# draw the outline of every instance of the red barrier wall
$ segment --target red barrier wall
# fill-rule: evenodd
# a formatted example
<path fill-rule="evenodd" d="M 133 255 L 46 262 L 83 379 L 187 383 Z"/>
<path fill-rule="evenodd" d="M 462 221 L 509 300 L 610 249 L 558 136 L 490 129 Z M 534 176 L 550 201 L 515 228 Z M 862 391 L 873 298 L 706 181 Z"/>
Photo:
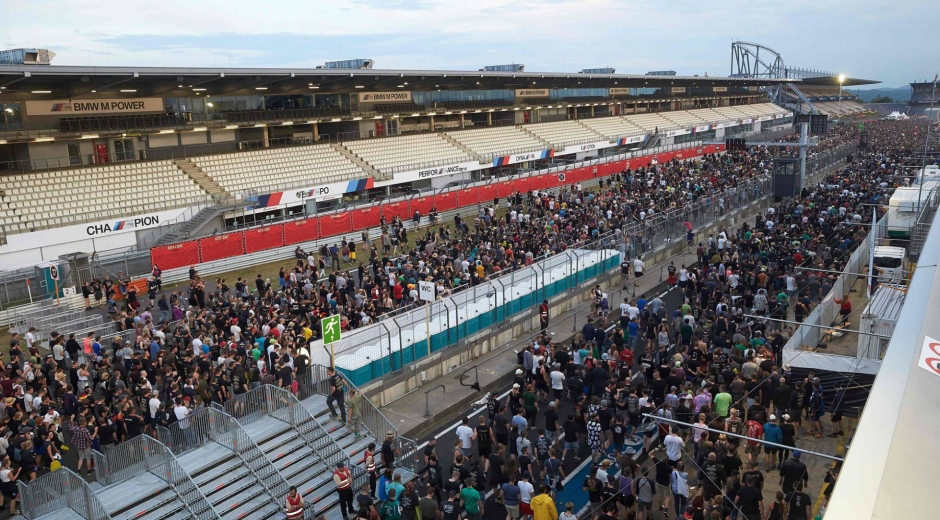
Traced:
<path fill-rule="evenodd" d="M 320 233 L 322 237 L 329 237 L 351 232 L 352 229 L 351 214 L 349 211 L 330 215 L 319 218 L 320 224 Z"/>
<path fill-rule="evenodd" d="M 315 218 L 310 218 L 303 220 L 291 222 L 283 224 L 285 240 L 285 245 L 291 245 L 304 242 L 308 242 L 319 238 L 319 219 Z"/>
<path fill-rule="evenodd" d="M 151 249 L 151 261 L 163 270 L 172 269 L 196 264 L 200 263 L 199 248 L 198 240 L 176 243 L 165 246 L 155 247 Z"/>
<path fill-rule="evenodd" d="M 383 216 L 385 216 L 386 220 L 390 222 L 395 217 L 399 217 L 403 219 L 408 219 L 411 217 L 410 204 L 406 201 L 388 204 L 383 204 L 381 207 Z"/>
<path fill-rule="evenodd" d="M 199 239 L 201 255 L 201 261 L 206 262 L 243 255 L 245 252 L 243 241 L 243 232 L 227 234 Z"/>
<path fill-rule="evenodd" d="M 352 212 L 352 230 L 358 230 L 379 226 L 381 218 L 381 210 L 379 206 L 369 208 L 359 209 Z"/>
<path fill-rule="evenodd" d="M 430 210 L 433 204 L 433 196 L 429 196 L 427 197 L 423 197 L 412 199 L 410 201 L 410 212 L 407 217 L 403 217 L 405 221 L 412 218 L 415 211 L 419 211 L 422 218 L 426 217 Z"/>
<path fill-rule="evenodd" d="M 478 202 L 478 198 L 481 188 L 468 188 L 466 189 L 462 189 L 457 192 L 457 207 L 464 207 L 474 205 Z M 441 210 L 440 205 L 437 209 Z"/>
<path fill-rule="evenodd" d="M 276 224 L 274 225 L 244 231 L 245 249 L 246 254 L 284 246 L 284 224 Z"/>
<path fill-rule="evenodd" d="M 508 181 L 500 182 L 496 185 L 497 195 L 500 198 L 504 198 L 508 197 L 516 192 L 517 179 L 516 180 Z"/>
<path fill-rule="evenodd" d="M 493 199 L 498 196 L 498 185 L 494 184 L 489 184 L 484 186 L 477 188 L 478 192 L 478 196 L 479 202 L 485 203 L 491 203 Z"/>
<path fill-rule="evenodd" d="M 434 197 L 434 205 L 439 212 L 449 211 L 457 208 L 458 200 L 456 192 L 449 192 L 436 195 Z"/>

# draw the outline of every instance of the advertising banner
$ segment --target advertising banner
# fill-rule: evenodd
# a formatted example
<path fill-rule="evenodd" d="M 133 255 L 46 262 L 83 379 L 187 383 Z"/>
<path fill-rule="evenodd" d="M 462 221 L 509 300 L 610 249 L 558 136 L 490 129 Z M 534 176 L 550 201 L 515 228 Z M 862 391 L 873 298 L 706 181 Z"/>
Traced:
<path fill-rule="evenodd" d="M 200 263 L 199 246 L 199 242 L 195 240 L 151 248 L 151 261 L 163 270 L 173 269 L 193 265 Z"/>
<path fill-rule="evenodd" d="M 457 194 L 454 192 L 448 192 L 435 195 L 434 200 L 434 205 L 439 212 L 452 210 L 457 208 Z"/>
<path fill-rule="evenodd" d="M 477 203 L 480 192 L 480 188 L 465 188 L 467 189 L 462 189 L 457 192 L 457 205 L 460 207 L 468 206 Z"/>
<path fill-rule="evenodd" d="M 26 113 L 30 116 L 41 116 L 56 115 L 69 116 L 99 114 L 125 114 L 154 112 L 163 113 L 165 109 L 162 98 L 129 98 L 125 99 L 55 100 L 26 101 Z"/>
<path fill-rule="evenodd" d="M 609 88 L 608 91 L 610 96 L 621 95 L 630 95 L 630 88 Z"/>
<path fill-rule="evenodd" d="M 711 130 L 711 125 L 702 125 L 700 126 L 696 126 L 693 130 L 695 133 L 708 131 Z"/>
<path fill-rule="evenodd" d="M 244 231 L 245 250 L 248 254 L 260 251 L 281 247 L 285 245 L 283 232 L 285 227 L 282 223 Z"/>
<path fill-rule="evenodd" d="M 243 235 L 241 232 L 227 234 L 199 239 L 201 255 L 201 261 L 206 262 L 238 256 L 244 254 Z"/>
<path fill-rule="evenodd" d="M 325 216 L 319 218 L 320 222 L 320 231 L 322 237 L 329 237 L 351 232 L 352 228 L 351 212 L 348 211 Z"/>
<path fill-rule="evenodd" d="M 549 89 L 515 89 L 515 97 L 518 98 L 536 97 L 545 98 L 549 97 L 550 93 Z"/>
<path fill-rule="evenodd" d="M 409 182 L 462 173 L 469 172 L 481 169 L 480 163 L 476 161 L 471 161 L 453 165 L 438 167 L 434 167 L 400 173 L 393 174 L 393 180 L 390 184 L 396 184 L 404 182 Z"/>
<path fill-rule="evenodd" d="M 624 137 L 620 138 L 618 142 L 618 146 L 625 146 L 629 145 L 643 142 L 647 139 L 648 135 L 637 135 L 639 136 Z"/>
<path fill-rule="evenodd" d="M 359 92 L 359 103 L 387 103 L 412 102 L 412 93 L 409 91 L 398 91 L 394 92 Z"/>
<path fill-rule="evenodd" d="M 381 219 L 381 209 L 378 205 L 374 207 L 366 208 L 354 210 L 352 213 L 352 230 L 358 230 L 379 226 Z"/>
<path fill-rule="evenodd" d="M 319 219 L 315 218 L 310 218 L 291 222 L 283 224 L 284 228 L 285 245 L 291 245 L 316 240 L 319 236 Z"/>
<path fill-rule="evenodd" d="M 524 162 L 551 158 L 555 155 L 553 149 L 538 151 L 516 154 L 493 158 L 493 166 L 497 167 Z"/>
<path fill-rule="evenodd" d="M 407 219 L 411 217 L 411 213 L 408 201 L 399 202 L 388 204 L 384 204 L 381 206 L 382 214 L 389 223 L 394 217 L 399 217 L 403 219 Z"/>
<path fill-rule="evenodd" d="M 565 155 L 588 152 L 614 146 L 613 144 L 607 141 L 599 141 L 597 142 L 580 144 L 578 145 L 567 146 L 561 151 L 556 151 L 554 155 Z"/>

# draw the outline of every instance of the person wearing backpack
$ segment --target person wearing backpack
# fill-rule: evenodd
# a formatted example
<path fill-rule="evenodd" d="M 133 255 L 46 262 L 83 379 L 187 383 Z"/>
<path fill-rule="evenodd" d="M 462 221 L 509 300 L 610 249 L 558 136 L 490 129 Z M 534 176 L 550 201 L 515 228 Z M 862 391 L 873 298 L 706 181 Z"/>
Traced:
<path fill-rule="evenodd" d="M 655 483 L 649 477 L 649 469 L 647 468 L 641 472 L 641 477 L 633 481 L 633 494 L 637 497 L 638 511 L 637 520 L 647 520 L 651 514 L 654 496 L 656 491 Z"/>

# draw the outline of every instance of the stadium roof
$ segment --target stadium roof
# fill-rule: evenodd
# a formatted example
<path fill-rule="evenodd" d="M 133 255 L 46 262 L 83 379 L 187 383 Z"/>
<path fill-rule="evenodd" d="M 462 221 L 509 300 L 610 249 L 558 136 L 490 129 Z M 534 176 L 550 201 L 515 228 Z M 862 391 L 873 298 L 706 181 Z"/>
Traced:
<path fill-rule="evenodd" d="M 923 261 L 917 267 L 911 280 L 905 302 L 857 428 L 826 513 L 826 518 L 843 519 L 897 519 L 936 518 L 940 505 L 940 494 L 936 493 L 937 455 L 940 449 L 940 400 L 940 373 L 937 369 L 937 342 L 926 346 L 925 337 L 940 341 L 940 322 L 936 318 L 936 309 L 940 308 L 940 278 L 936 262 L 940 255 L 940 218 L 935 217 L 919 258 Z M 935 369 L 924 368 L 925 364 Z"/>
<path fill-rule="evenodd" d="M 197 68 L 42 66 L 0 65 L 0 86 L 5 87 L 6 94 L 51 90 L 53 95 L 84 96 L 95 97 L 92 91 L 136 89 L 138 95 L 178 95 L 193 88 L 208 88 L 213 95 L 235 95 L 258 94 L 257 90 L 266 90 L 265 95 L 367 91 L 496 89 L 649 87 L 654 88 L 675 86 L 698 87 L 759 86 L 794 81 L 788 80 L 695 76 L 658 76 L 623 74 L 590 74 L 576 73 L 419 70 L 248 68 Z"/>
<path fill-rule="evenodd" d="M 834 75 L 826 75 L 817 77 L 803 78 L 800 84 L 810 86 L 827 86 L 838 87 L 839 83 L 838 76 Z M 841 85 L 844 87 L 848 87 L 875 84 L 881 83 L 880 81 L 846 77 Z"/>

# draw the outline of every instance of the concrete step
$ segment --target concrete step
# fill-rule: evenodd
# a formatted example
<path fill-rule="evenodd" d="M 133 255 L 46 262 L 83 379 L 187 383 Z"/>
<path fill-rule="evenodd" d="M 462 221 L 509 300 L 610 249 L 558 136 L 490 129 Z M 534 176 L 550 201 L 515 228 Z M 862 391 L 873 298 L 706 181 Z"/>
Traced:
<path fill-rule="evenodd" d="M 438 135 L 453 145 L 459 148 L 466 153 L 471 157 L 479 161 L 479 156 L 469 148 L 464 145 L 452 137 L 448 134 L 444 132 L 438 132 L 437 136 Z"/>
<path fill-rule="evenodd" d="M 333 148 L 359 167 L 370 176 L 377 180 L 388 180 L 392 178 L 391 174 L 383 174 L 370 164 L 356 155 L 351 151 L 339 143 L 332 143 L 331 146 Z"/>
<path fill-rule="evenodd" d="M 206 192 L 213 195 L 228 195 L 223 188 L 205 172 L 189 159 L 176 159 L 172 162 L 202 188 Z"/>

